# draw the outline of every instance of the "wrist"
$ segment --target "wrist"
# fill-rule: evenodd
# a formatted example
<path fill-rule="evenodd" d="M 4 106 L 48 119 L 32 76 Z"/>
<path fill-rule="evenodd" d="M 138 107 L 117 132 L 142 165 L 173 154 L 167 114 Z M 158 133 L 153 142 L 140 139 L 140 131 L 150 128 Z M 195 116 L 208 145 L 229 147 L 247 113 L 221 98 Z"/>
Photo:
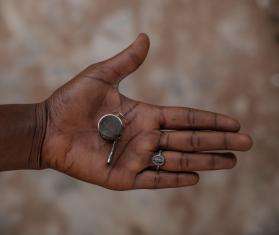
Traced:
<path fill-rule="evenodd" d="M 41 102 L 41 103 L 34 104 L 34 124 L 33 129 L 34 127 L 33 133 L 31 149 L 29 158 L 28 159 L 28 168 L 31 169 L 42 169 L 46 168 L 45 164 L 43 162 L 42 155 L 42 151 L 46 132 L 48 116 L 47 107 L 45 102 Z"/>
<path fill-rule="evenodd" d="M 0 129 L 1 127 L 0 136 L 0 171 L 4 171 L 26 169 L 42 169 L 41 158 L 41 151 L 46 129 L 47 112 L 44 103 L 39 104 L 27 104 L 5 105 L 0 105 Z"/>

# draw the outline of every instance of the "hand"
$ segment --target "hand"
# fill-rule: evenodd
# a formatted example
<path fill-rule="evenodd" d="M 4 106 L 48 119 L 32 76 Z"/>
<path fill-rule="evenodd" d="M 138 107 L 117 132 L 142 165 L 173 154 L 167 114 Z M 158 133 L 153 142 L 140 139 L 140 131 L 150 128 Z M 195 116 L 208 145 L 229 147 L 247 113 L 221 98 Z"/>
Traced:
<path fill-rule="evenodd" d="M 236 133 L 240 128 L 238 121 L 224 115 L 182 107 L 169 107 L 157 106 L 130 99 L 119 93 L 118 86 L 120 81 L 139 67 L 143 62 L 148 52 L 149 46 L 149 38 L 144 34 L 140 34 L 134 43 L 119 54 L 105 61 L 90 66 L 83 71 L 69 82 L 57 90 L 44 104 L 48 112 L 48 118 L 45 138 L 42 149 L 42 168 L 49 167 L 81 180 L 116 190 L 123 190 L 143 188 L 167 188 L 193 185 L 197 183 L 199 179 L 198 174 L 192 171 L 212 170 L 232 168 L 236 163 L 236 158 L 233 153 L 213 153 L 219 150 L 234 150 L 245 151 L 251 147 L 252 141 L 248 135 Z M 125 126 L 124 131 L 120 139 L 111 166 L 106 163 L 108 154 L 111 148 L 112 144 L 103 140 L 99 135 L 97 128 L 98 121 L 104 114 L 121 112 L 125 117 Z M 152 165 L 151 156 L 161 148 L 166 161 L 158 173 Z"/>

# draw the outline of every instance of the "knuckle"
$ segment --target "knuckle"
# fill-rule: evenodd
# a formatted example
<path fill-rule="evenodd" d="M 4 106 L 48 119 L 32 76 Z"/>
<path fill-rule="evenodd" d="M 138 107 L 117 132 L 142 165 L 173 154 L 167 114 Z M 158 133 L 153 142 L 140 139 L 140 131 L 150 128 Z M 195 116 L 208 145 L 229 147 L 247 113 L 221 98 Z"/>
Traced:
<path fill-rule="evenodd" d="M 156 109 L 159 119 L 158 117 L 160 125 L 162 126 L 166 125 L 167 121 L 166 123 L 166 116 L 165 112 L 166 112 L 164 107 L 159 107 Z"/>
<path fill-rule="evenodd" d="M 200 138 L 198 134 L 194 131 L 191 133 L 190 142 L 191 146 L 194 152 L 195 151 L 198 149 L 199 149 L 200 145 Z"/>
<path fill-rule="evenodd" d="M 213 116 L 214 123 L 214 127 L 216 131 L 218 128 L 218 114 L 217 113 L 213 113 L 214 118 Z"/>
<path fill-rule="evenodd" d="M 194 128 L 195 126 L 196 116 L 195 118 L 196 114 L 196 111 L 194 109 L 190 108 L 188 109 L 187 110 L 187 121 L 189 125 L 190 126 Z"/>
<path fill-rule="evenodd" d="M 227 135 L 227 133 L 223 133 L 223 146 L 226 151 L 229 147 L 229 139 Z"/>
<path fill-rule="evenodd" d="M 175 180 L 175 184 L 177 187 L 180 186 L 181 179 L 180 178 L 180 174 L 178 173 L 176 173 Z"/>
<path fill-rule="evenodd" d="M 169 138 L 170 140 L 169 136 L 170 137 L 169 133 L 165 132 L 161 132 L 159 142 L 159 146 L 163 147 L 167 149 L 168 149 L 169 145 Z"/>
<path fill-rule="evenodd" d="M 180 165 L 179 168 L 181 171 L 189 169 L 189 156 L 185 153 L 181 153 L 179 164 Z"/>
<path fill-rule="evenodd" d="M 217 156 L 213 155 L 209 158 L 209 168 L 214 170 L 215 168 L 216 170 L 216 157 Z"/>
<path fill-rule="evenodd" d="M 159 187 L 160 179 L 161 177 L 159 172 L 156 174 L 154 174 L 153 183 L 153 188 L 157 189 Z"/>

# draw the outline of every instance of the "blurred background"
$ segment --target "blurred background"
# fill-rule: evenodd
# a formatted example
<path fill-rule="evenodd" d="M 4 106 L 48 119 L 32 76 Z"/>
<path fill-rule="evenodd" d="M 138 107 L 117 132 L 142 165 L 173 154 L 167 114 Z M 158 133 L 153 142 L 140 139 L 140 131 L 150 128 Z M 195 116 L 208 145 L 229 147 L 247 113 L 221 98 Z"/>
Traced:
<path fill-rule="evenodd" d="M 121 91 L 130 97 L 157 104 L 182 105 L 226 113 L 241 120 L 243 132 L 250 132 L 256 143 L 249 153 L 239 154 L 238 166 L 234 170 L 202 173 L 199 185 L 187 188 L 153 191 L 114 192 L 76 180 L 51 170 L 6 172 L 0 174 L 0 235 L 19 235 L 88 235 L 96 234 L 133 235 L 156 234 L 227 235 L 275 235 L 279 234 L 279 148 L 279 0 L 273 0 L 132 0 L 0 0 L 0 104 L 38 102 L 46 98 L 56 89 L 88 65 L 111 56 L 124 48 L 141 32 L 149 34 L 151 41 L 150 54 L 142 67 L 121 85 Z"/>

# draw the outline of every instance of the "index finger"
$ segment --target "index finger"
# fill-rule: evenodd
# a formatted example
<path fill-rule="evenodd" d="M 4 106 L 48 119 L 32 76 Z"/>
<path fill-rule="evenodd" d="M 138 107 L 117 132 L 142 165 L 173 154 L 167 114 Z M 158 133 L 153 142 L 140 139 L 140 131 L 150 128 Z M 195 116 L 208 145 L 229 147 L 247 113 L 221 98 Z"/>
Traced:
<path fill-rule="evenodd" d="M 240 127 L 240 123 L 233 118 L 226 115 L 216 113 L 212 112 L 195 109 L 183 107 L 173 107 L 159 106 L 159 119 L 160 125 L 162 129 L 184 129 L 199 130 L 203 130 L 224 131 L 235 132 L 239 131 Z"/>

